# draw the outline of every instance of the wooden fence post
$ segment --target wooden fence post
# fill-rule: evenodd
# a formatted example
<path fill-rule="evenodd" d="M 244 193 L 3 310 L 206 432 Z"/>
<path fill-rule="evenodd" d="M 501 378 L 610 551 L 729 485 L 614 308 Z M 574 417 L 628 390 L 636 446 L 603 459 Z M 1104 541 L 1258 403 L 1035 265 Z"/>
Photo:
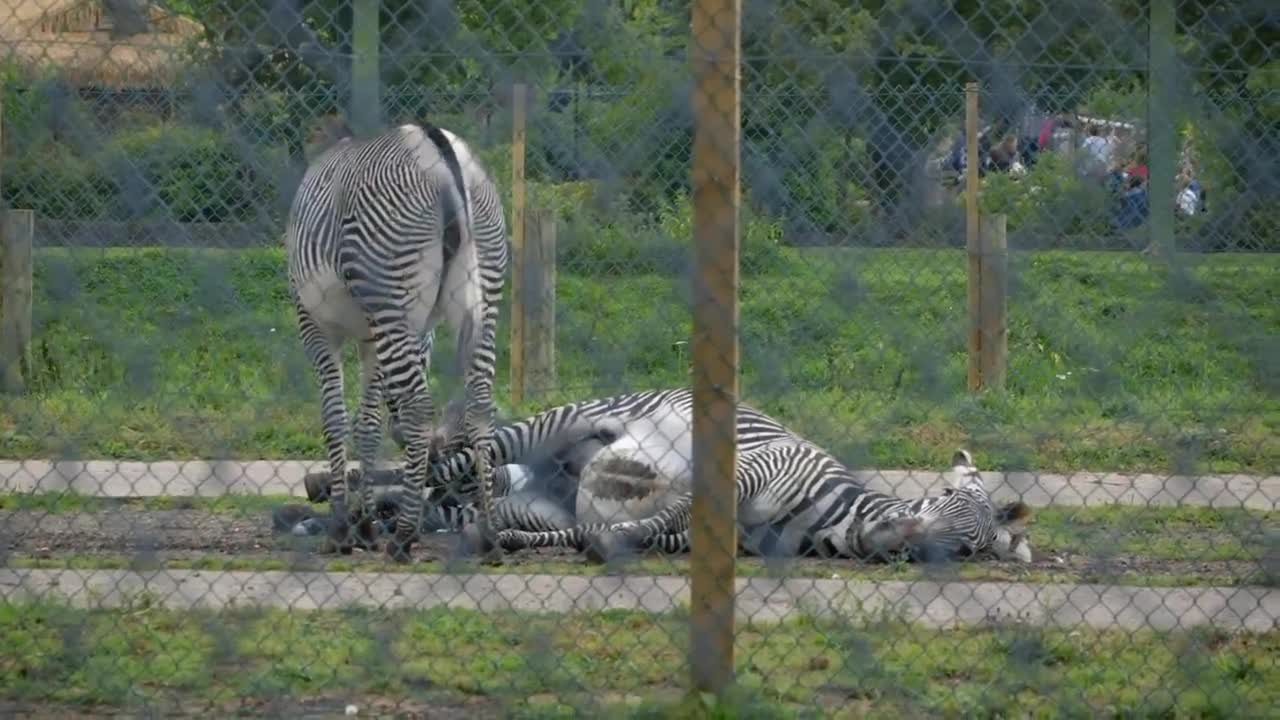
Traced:
<path fill-rule="evenodd" d="M 511 308 L 510 319 L 511 323 L 509 361 L 511 393 L 511 404 L 517 409 L 523 404 L 525 395 L 525 319 L 523 288 L 525 255 L 526 207 L 525 166 L 526 148 L 526 86 L 522 83 L 515 83 L 512 89 L 512 218 L 511 229 L 512 241 Z"/>
<path fill-rule="evenodd" d="M 1002 214 L 981 215 L 980 221 L 981 267 L 980 271 L 981 291 L 981 387 L 991 389 L 1004 389 L 1007 367 L 1007 263 L 1006 216 Z"/>
<path fill-rule="evenodd" d="M 981 385 L 981 266 L 979 193 L 980 189 L 978 140 L 979 126 L 979 86 L 977 82 L 968 82 L 965 89 L 966 105 L 965 122 L 966 152 L 966 191 L 966 243 L 968 262 L 968 370 L 967 377 L 969 391 L 976 391 Z"/>
<path fill-rule="evenodd" d="M 553 211 L 534 210 L 526 213 L 526 228 L 524 242 L 522 305 L 523 309 L 523 365 L 525 376 L 524 391 L 531 395 L 554 389 L 556 379 L 555 354 L 556 314 L 556 267 L 557 217 Z"/>
<path fill-rule="evenodd" d="M 692 163 L 693 225 L 695 256 L 692 301 L 693 410 L 692 435 L 693 493 L 690 528 L 691 611 L 689 657 L 693 688 L 720 695 L 734 681 L 734 615 L 737 548 L 736 497 L 738 366 L 741 110 L 741 0 L 695 0 L 691 12 L 694 134 Z"/>
<path fill-rule="evenodd" d="M 0 301 L 0 374 L 5 392 L 20 393 L 25 387 L 24 377 L 29 375 L 31 367 L 31 338 L 32 328 L 34 212 L 30 210 L 0 211 Z"/>

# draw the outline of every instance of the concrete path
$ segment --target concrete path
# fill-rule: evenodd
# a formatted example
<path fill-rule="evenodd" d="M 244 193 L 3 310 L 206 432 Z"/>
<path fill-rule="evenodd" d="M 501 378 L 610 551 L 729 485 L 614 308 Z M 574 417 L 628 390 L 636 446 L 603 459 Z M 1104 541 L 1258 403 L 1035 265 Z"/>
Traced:
<path fill-rule="evenodd" d="M 155 602 L 174 609 L 249 607 L 335 609 L 354 606 L 422 609 L 443 606 L 492 612 L 505 610 L 571 612 L 576 610 L 629 609 L 663 613 L 688 607 L 689 587 L 686 578 L 669 576 L 600 576 L 329 573 L 323 572 L 261 572 L 10 569 L 0 569 L 0 598 L 7 600 L 58 600 L 82 607 L 117 607 L 145 592 Z M 1280 589 L 1257 587 L 1148 588 L 1098 585 L 1041 585 L 1001 582 L 866 582 L 820 579 L 739 578 L 737 612 L 741 620 L 771 622 L 799 614 L 856 618 L 881 611 L 898 612 L 908 619 L 933 627 L 980 624 L 1011 617 L 1033 625 L 1106 629 L 1183 629 L 1207 625 L 1229 630 L 1280 631 Z"/>
<path fill-rule="evenodd" d="M 88 495 L 119 497 L 248 494 L 279 494 L 305 497 L 302 480 L 307 473 L 324 470 L 324 461 L 221 461 L 209 462 L 57 461 L 32 460 L 26 461 L 0 461 L 0 492 L 61 492 L 69 490 Z M 989 488 L 998 500 L 1021 499 L 1032 506 L 1122 504 L 1157 506 L 1188 505 L 1280 510 L 1280 475 L 1261 476 L 1239 475 L 1187 476 L 1078 472 L 1070 475 L 1028 472 L 983 472 Z M 874 489 L 910 497 L 939 490 L 945 481 L 939 471 L 866 470 L 858 473 Z"/>

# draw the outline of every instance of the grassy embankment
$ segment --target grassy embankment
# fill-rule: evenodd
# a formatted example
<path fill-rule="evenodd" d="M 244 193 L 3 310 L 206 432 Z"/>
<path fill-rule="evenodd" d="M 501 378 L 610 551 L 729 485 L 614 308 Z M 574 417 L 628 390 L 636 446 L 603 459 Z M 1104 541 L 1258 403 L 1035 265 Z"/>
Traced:
<path fill-rule="evenodd" d="M 970 446 L 984 468 L 1056 470 L 1274 472 L 1280 465 L 1280 404 L 1277 393 L 1280 320 L 1280 256 L 1203 256 L 1182 275 L 1155 268 L 1136 255 L 1113 253 L 1040 253 L 1012 256 L 1009 391 L 974 397 L 965 392 L 965 278 L 962 252 L 947 250 L 782 250 L 767 269 L 743 276 L 742 293 L 744 396 L 857 466 L 940 468 L 956 445 Z M 287 296 L 281 251 L 43 250 L 37 253 L 34 392 L 0 407 L 0 457 L 158 458 L 322 458 L 315 383 L 301 353 Z M 539 401 L 541 405 L 638 388 L 676 385 L 687 380 L 672 342 L 688 339 L 690 322 L 684 278 L 563 266 L 559 272 L 558 389 Z M 505 398 L 507 342 L 503 317 L 498 396 Z M 355 366 L 349 363 L 349 391 L 355 393 Z M 441 352 L 436 367 L 452 364 Z"/>

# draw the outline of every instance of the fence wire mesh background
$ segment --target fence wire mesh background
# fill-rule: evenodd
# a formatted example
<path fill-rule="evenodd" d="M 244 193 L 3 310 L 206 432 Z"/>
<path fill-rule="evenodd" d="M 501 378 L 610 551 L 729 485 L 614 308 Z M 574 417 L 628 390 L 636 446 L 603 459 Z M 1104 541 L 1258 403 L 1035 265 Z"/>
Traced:
<path fill-rule="evenodd" d="M 1 709 L 14 715 L 189 714 L 532 716 L 710 715 L 716 708 L 689 694 L 689 554 L 650 554 L 604 567 L 571 550 L 512 551 L 497 568 L 458 557 L 456 533 L 426 533 L 410 566 L 387 564 L 382 553 L 324 554 L 303 515 L 328 510 L 307 500 L 303 477 L 326 469 L 318 386 L 299 342 L 281 242 L 293 193 L 333 114 L 362 131 L 427 119 L 471 143 L 500 189 L 508 228 L 513 229 L 513 166 L 523 163 L 527 247 L 554 234 L 551 282 L 532 296 L 523 397 L 512 402 L 510 283 L 498 327 L 498 420 L 512 423 L 561 404 L 690 384 L 693 242 L 690 4 L 652 0 L 355 0 L 351 4 L 294 0 L 0 0 L 0 184 L 7 244 L 22 232 L 20 209 L 34 213 L 32 331 L 21 379 L 0 405 Z M 850 3 L 785 0 L 742 4 L 741 398 L 842 462 L 865 487 L 909 499 L 944 491 L 956 447 L 968 448 L 997 507 L 1019 499 L 1031 507 L 1028 561 L 982 557 L 966 561 L 739 558 L 734 694 L 719 701 L 728 715 L 1264 717 L 1280 706 L 1280 477 L 1279 67 L 1274 3 L 1122 0 Z M 967 389 L 966 82 L 978 82 L 980 212 L 1007 222 L 1008 366 L 1004 390 Z M 457 392 L 448 332 L 438 336 L 430 379 L 440 400 Z M 344 371 L 354 404 L 359 368 L 351 351 Z M 636 472 L 634 483 L 662 481 L 666 466 Z M 371 33 L 352 31 L 372 11 L 380 20 Z M 3 283 L 21 281 L 10 251 Z M 402 450 L 388 439 L 383 458 L 394 466 Z M 658 439 L 659 457 L 685 446 Z"/>

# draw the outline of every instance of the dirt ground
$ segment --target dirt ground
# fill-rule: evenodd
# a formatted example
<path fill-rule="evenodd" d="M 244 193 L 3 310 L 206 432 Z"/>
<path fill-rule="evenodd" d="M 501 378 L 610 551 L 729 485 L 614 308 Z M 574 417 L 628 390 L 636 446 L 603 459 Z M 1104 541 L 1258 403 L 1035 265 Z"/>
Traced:
<path fill-rule="evenodd" d="M 143 510 L 121 508 L 105 512 L 80 512 L 48 513 L 41 511 L 0 511 L 0 544 L 10 552 L 39 557 L 67 555 L 139 555 L 161 553 L 170 558 L 209 558 L 213 557 L 299 560 L 304 556 L 313 556 L 318 560 L 338 558 L 318 553 L 319 539 L 301 538 L 274 532 L 268 513 L 245 517 L 194 510 Z M 433 533 L 423 537 L 413 550 L 416 561 L 443 561 L 458 557 L 459 538 L 455 533 Z M 574 554 L 549 550 L 523 554 L 510 560 L 573 560 Z M 344 561 L 382 563 L 382 554 L 356 551 Z"/>
<path fill-rule="evenodd" d="M 319 569 L 319 565 L 338 556 L 319 554 L 317 538 L 300 538 L 274 532 L 269 514 L 239 516 L 196 510 L 145 510 L 121 508 L 105 512 L 52 512 L 21 510 L 0 512 L 0 565 L 8 554 L 55 560 L 61 557 L 88 559 L 95 555 L 118 557 L 169 559 L 217 564 L 219 560 L 276 560 L 298 570 Z M 990 579 L 1012 579 L 1033 571 L 1043 580 L 1061 574 L 1063 582 L 1123 573 L 1187 576 L 1246 579 L 1259 573 L 1259 563 L 1243 561 L 1180 561 L 1161 558 L 1113 557 L 1105 560 L 1049 550 L 1038 550 L 1032 565 L 982 560 L 983 570 L 990 569 Z M 564 565 L 587 564 L 583 556 L 558 548 L 507 554 L 502 565 L 510 572 L 542 572 L 537 565 L 555 561 L 563 573 Z M 460 558 L 458 536 L 449 532 L 425 535 L 414 551 L 415 562 L 448 562 Z M 855 570 L 854 561 L 793 560 L 791 574 L 822 575 L 823 569 Z M 385 565 L 382 553 L 358 551 L 340 559 L 355 565 Z M 671 565 L 670 573 L 681 573 L 680 565 Z"/>

